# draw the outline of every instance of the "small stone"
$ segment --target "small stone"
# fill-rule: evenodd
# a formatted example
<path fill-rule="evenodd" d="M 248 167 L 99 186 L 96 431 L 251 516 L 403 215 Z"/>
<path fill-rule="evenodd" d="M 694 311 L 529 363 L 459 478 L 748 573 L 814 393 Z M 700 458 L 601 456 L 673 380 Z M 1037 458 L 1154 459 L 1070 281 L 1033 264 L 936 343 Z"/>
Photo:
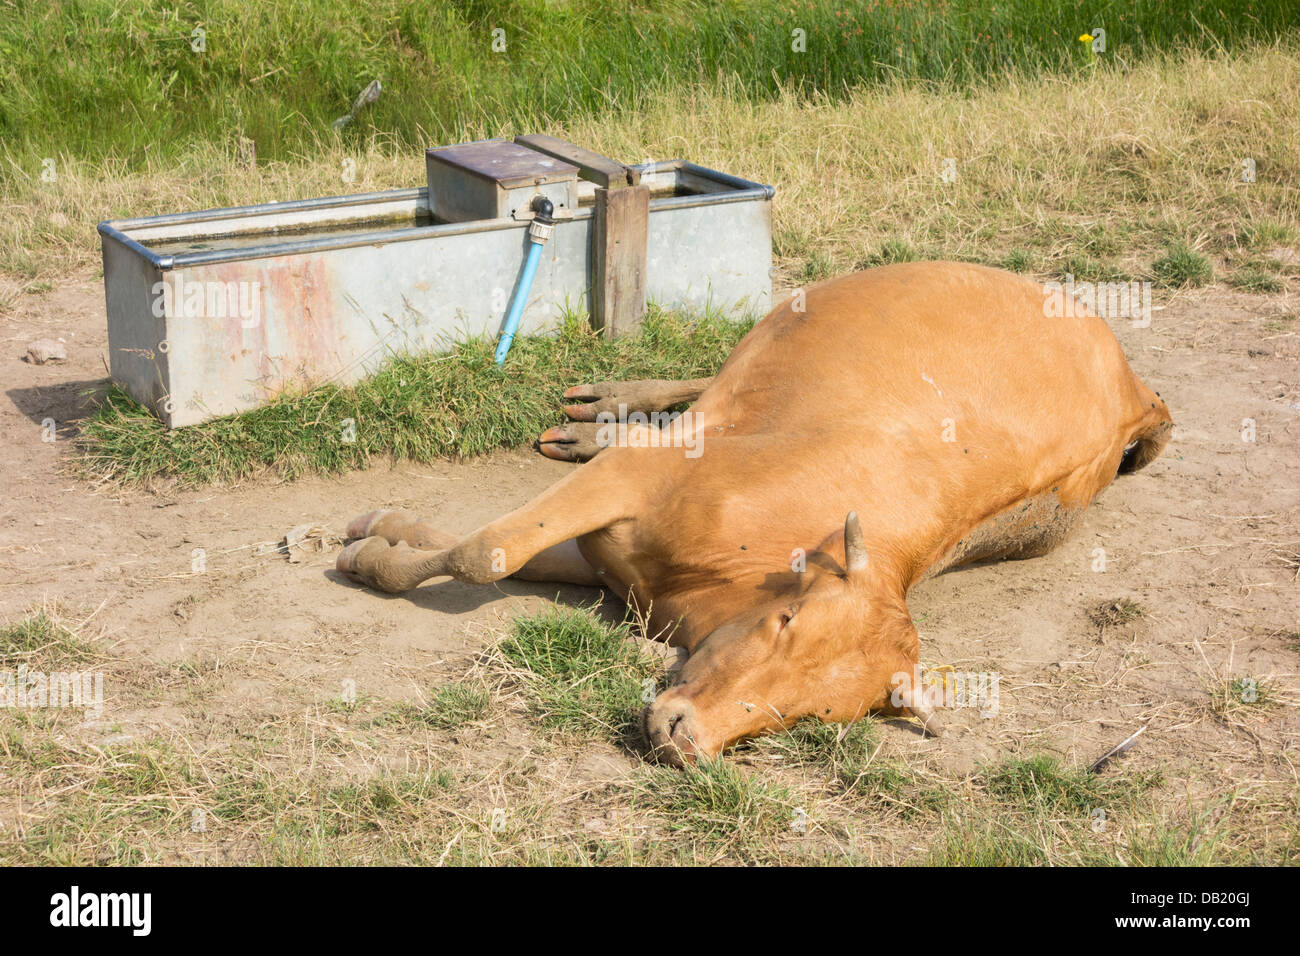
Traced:
<path fill-rule="evenodd" d="M 45 364 L 49 362 L 67 361 L 66 348 L 62 342 L 49 339 L 41 339 L 32 342 L 27 345 L 25 360 L 32 364 Z"/>

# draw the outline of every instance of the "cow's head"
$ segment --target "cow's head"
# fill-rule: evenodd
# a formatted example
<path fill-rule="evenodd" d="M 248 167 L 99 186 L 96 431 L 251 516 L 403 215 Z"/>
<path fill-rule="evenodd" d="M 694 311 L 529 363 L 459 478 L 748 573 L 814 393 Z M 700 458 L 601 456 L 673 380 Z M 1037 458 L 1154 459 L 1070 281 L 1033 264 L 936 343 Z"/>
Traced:
<path fill-rule="evenodd" d="M 844 531 L 845 570 L 822 568 L 810 562 L 797 590 L 719 627 L 693 649 L 673 686 L 657 697 L 644 713 L 646 735 L 658 758 L 673 764 L 713 757 L 734 742 L 793 724 L 800 718 L 811 715 L 826 721 L 852 721 L 871 711 L 911 712 L 934 734 L 938 722 L 912 690 L 914 681 L 898 686 L 899 673 L 914 674 L 918 640 L 903 600 L 873 578 L 856 513 L 849 513 Z"/>

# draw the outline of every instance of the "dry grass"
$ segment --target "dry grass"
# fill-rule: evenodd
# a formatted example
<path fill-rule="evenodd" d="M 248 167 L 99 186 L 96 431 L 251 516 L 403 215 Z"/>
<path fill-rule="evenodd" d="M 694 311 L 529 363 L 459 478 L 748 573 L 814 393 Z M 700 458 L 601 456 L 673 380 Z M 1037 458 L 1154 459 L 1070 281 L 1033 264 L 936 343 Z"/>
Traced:
<path fill-rule="evenodd" d="M 352 699 L 309 697 L 298 685 L 275 678 L 285 660 L 269 661 L 255 642 L 162 663 L 100 655 L 95 659 L 111 676 L 113 725 L 59 710 L 0 710 L 0 862 L 71 864 L 579 864 L 880 863 L 1118 865 L 1287 861 L 1300 849 L 1294 793 L 1260 780 L 1189 794 L 1182 780 L 1120 766 L 1096 776 L 1050 754 L 1010 755 L 965 774 L 936 766 L 922 751 L 868 721 L 845 728 L 807 722 L 686 773 L 647 766 L 623 749 L 622 730 L 601 715 L 622 691 L 609 689 L 573 706 L 591 714 L 579 741 L 536 719 L 552 706 L 560 683 L 577 688 L 584 678 L 555 674 L 547 684 L 502 673 L 502 662 L 517 657 L 521 632 L 536 636 L 554 624 L 556 642 L 570 643 L 576 630 L 626 643 L 626 630 L 575 610 L 546 613 L 498 633 L 496 649 L 450 669 L 426 664 L 410 676 L 427 688 L 413 700 L 362 695 Z M 90 646 L 103 646 L 102 636 L 48 612 L 28 618 Z M 636 687 L 643 661 L 606 654 L 609 670 Z M 162 709 L 185 714 L 159 730 L 139 716 Z M 248 680 L 266 681 L 270 691 L 251 702 L 235 693 Z M 593 751 L 605 762 L 594 777 L 578 768 Z M 327 642 L 333 653 L 346 653 L 347 640 L 336 635 Z M 547 642 L 530 641 L 530 660 L 535 664 Z"/>
<path fill-rule="evenodd" d="M 788 283 L 900 255 L 977 259 L 1044 274 L 1072 272 L 1078 277 L 1153 276 L 1152 264 L 1178 245 L 1255 270 L 1270 247 L 1295 242 L 1299 233 L 1296 185 L 1300 180 L 1300 130 L 1291 120 L 1300 108 L 1300 50 L 1288 43 L 1232 55 L 1165 55 L 1133 67 L 1100 68 L 1088 75 L 1017 80 L 961 93 L 916 83 L 860 89 L 838 100 L 811 100 L 788 90 L 770 102 L 754 103 L 738 89 L 686 89 L 651 97 L 644 110 L 576 121 L 547 130 L 626 161 L 680 157 L 778 186 L 774 226 L 776 252 Z M 54 278 L 98 262 L 95 222 L 108 218 L 412 186 L 422 179 L 417 157 L 372 146 L 359 155 L 333 140 L 322 140 L 309 161 L 262 164 L 249 171 L 231 149 L 199 147 L 179 166 L 153 161 L 137 173 L 61 155 L 57 183 L 42 183 L 35 170 L 13 172 L 0 216 L 0 270 L 23 279 Z M 485 127 L 468 130 L 471 135 L 513 135 L 521 129 Z M 1256 182 L 1242 183 L 1241 161 L 1255 159 Z M 954 159 L 955 182 L 944 182 L 939 172 L 947 158 Z M 355 160 L 355 181 L 341 178 L 346 158 Z"/>

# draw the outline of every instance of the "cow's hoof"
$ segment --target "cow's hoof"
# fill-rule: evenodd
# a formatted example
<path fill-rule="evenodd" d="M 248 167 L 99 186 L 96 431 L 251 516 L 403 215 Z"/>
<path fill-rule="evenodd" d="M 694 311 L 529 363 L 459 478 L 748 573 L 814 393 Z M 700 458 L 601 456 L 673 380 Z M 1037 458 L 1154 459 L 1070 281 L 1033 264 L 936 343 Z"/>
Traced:
<path fill-rule="evenodd" d="M 687 701 L 677 700 L 652 702 L 643 713 L 643 729 L 650 748 L 649 756 L 661 763 L 680 768 L 689 763 L 694 764 L 702 753 L 697 746 L 698 736 L 694 706 Z"/>
<path fill-rule="evenodd" d="M 611 408 L 611 402 L 617 402 L 616 383 L 599 383 L 593 385 L 587 384 L 570 387 L 563 392 L 563 397 L 567 399 L 579 399 L 583 403 L 567 405 L 563 410 L 566 416 L 576 422 L 595 422 L 598 413 L 618 410 L 616 404 Z"/>
<path fill-rule="evenodd" d="M 595 456 L 601 449 L 597 442 L 598 424 L 570 423 L 549 429 L 539 437 L 539 450 L 547 457 L 558 460 L 579 462 L 588 460 Z"/>
<path fill-rule="evenodd" d="M 377 536 L 370 536 L 353 541 L 342 550 L 336 560 L 336 570 L 357 582 L 371 586 L 375 586 L 374 570 L 381 555 L 389 550 L 390 546 L 385 539 Z"/>
<path fill-rule="evenodd" d="M 375 528 L 385 517 L 400 513 L 390 509 L 380 509 L 370 511 L 351 520 L 346 528 L 346 537 L 350 540 L 364 539 L 376 534 Z"/>

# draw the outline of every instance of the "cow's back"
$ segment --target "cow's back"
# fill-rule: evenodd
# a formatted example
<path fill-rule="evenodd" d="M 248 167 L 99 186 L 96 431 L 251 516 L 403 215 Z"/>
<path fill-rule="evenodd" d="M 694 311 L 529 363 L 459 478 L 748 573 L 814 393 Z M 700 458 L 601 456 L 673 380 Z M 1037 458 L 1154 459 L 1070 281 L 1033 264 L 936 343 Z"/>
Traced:
<path fill-rule="evenodd" d="M 730 419 L 747 431 L 775 430 L 787 433 L 801 424 L 823 428 L 862 423 L 864 417 L 901 424 L 919 418 L 924 429 L 937 411 L 945 418 L 969 412 L 1016 421 L 1034 432 L 1032 444 L 1045 439 L 1043 419 L 1052 427 L 1068 417 L 1076 428 L 1071 437 L 1085 441 L 1096 432 L 1106 432 L 1154 398 L 1134 376 L 1105 321 L 1089 315 L 1052 317 L 1042 285 L 1004 271 L 964 263 L 924 262 L 881 267 L 821 283 L 775 309 L 737 347 L 695 409 Z"/>

